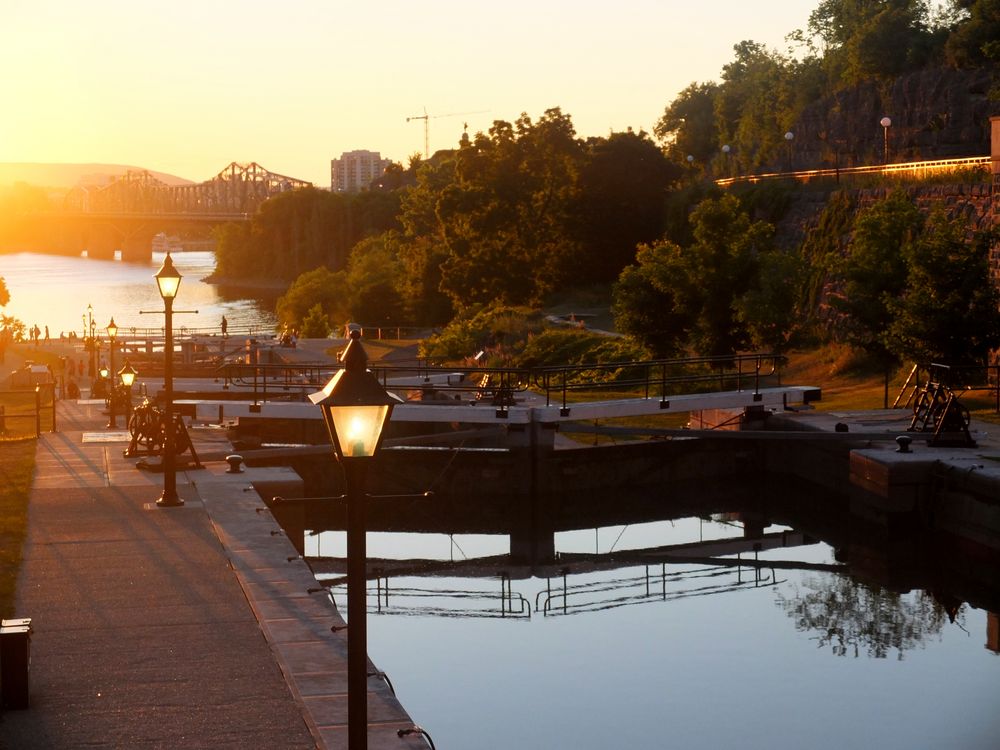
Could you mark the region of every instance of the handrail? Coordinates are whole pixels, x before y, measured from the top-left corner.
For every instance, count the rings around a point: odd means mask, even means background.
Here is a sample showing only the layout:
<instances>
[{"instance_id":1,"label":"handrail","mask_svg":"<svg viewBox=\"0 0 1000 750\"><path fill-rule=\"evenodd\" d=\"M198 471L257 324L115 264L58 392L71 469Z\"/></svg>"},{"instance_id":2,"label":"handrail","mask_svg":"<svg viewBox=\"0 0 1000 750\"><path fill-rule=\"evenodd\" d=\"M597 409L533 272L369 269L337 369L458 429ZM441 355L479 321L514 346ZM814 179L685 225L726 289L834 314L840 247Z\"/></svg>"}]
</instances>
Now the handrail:
<instances>
[{"instance_id":1,"label":"handrail","mask_svg":"<svg viewBox=\"0 0 1000 750\"><path fill-rule=\"evenodd\" d=\"M933 160L875 165L761 173L716 179L715 184L721 187L725 187L744 182L754 183L763 180L792 178L793 179L810 179L824 177L835 177L868 174L889 174L907 172L915 173L968 167L989 169L992 160L990 156L973 157Z\"/></svg>"},{"instance_id":2,"label":"handrail","mask_svg":"<svg viewBox=\"0 0 1000 750\"><path fill-rule=\"evenodd\" d=\"M425 364L407 365L372 364L371 370L384 387L431 391L461 398L489 399L502 410L513 405L515 396L533 390L545 395L545 406L557 401L566 410L571 393L602 391L641 391L644 398L658 398L665 409L669 405L668 397L677 385L712 384L723 390L728 387L738 391L750 389L759 394L762 380L777 376L787 357L772 353L755 353L726 356L678 358L562 366L523 367L444 367ZM320 389L339 368L337 364L262 364L226 363L216 370L216 376L223 379L223 389L237 388L249 390L254 399L267 400L268 394L296 392L303 394ZM460 375L454 382L447 376ZM397 384L407 378L411 383Z\"/></svg>"}]
</instances>

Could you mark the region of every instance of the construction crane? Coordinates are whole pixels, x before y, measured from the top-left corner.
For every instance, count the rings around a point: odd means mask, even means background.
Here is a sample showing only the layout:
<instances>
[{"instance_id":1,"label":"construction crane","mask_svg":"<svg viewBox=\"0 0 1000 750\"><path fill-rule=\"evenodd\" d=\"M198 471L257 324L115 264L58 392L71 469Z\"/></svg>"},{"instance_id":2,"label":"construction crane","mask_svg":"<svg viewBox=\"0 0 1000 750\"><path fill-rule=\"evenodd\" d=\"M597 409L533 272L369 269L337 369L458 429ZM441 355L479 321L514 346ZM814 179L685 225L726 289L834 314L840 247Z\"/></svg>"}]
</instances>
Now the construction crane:
<instances>
[{"instance_id":1,"label":"construction crane","mask_svg":"<svg viewBox=\"0 0 1000 750\"><path fill-rule=\"evenodd\" d=\"M429 120L443 118L486 113L489 110L483 110L471 112L450 113L446 114L430 116L427 112L425 106L423 115L406 117L406 121L420 120L424 120L424 140L425 144L424 151L424 158L429 159Z\"/></svg>"}]
</instances>

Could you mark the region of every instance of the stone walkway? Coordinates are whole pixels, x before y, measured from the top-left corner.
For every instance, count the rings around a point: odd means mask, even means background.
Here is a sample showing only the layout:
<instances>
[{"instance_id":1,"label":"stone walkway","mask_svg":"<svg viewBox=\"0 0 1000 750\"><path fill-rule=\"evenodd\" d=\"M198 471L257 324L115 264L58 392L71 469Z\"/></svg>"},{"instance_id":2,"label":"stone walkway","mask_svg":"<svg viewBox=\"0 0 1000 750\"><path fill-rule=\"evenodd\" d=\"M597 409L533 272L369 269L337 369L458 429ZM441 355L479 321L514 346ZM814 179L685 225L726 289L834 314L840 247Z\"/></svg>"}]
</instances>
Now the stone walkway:
<instances>
[{"instance_id":1,"label":"stone walkway","mask_svg":"<svg viewBox=\"0 0 1000 750\"><path fill-rule=\"evenodd\" d=\"M66 748L346 748L346 631L331 632L331 625L344 623L328 596L305 588L316 581L271 518L252 485L266 469L228 475L225 464L179 473L177 485L185 507L159 510L154 504L162 488L162 476L139 471L122 455L124 436L108 441L107 418L96 403L59 402L59 433L44 434L38 443L27 538L18 586L17 616L32 618L30 709L0 713L0 749L15 750ZM380 679L370 680L370 748L427 747L413 736L400 739L395 730L413 725Z\"/></svg>"}]
</instances>

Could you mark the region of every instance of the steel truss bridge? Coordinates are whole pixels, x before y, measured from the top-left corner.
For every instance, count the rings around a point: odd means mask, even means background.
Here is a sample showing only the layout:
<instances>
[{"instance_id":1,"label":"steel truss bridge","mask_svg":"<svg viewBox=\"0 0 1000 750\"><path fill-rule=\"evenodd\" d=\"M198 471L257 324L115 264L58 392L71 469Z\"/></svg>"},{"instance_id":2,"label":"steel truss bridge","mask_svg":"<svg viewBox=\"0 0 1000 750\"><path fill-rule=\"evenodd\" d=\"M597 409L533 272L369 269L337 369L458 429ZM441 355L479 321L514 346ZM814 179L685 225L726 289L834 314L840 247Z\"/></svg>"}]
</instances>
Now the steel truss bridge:
<instances>
[{"instance_id":1,"label":"steel truss bridge","mask_svg":"<svg viewBox=\"0 0 1000 750\"><path fill-rule=\"evenodd\" d=\"M176 186L166 184L147 171L128 171L121 177L108 185L77 187L66 196L64 209L71 213L111 215L191 215L209 217L211 221L223 216L233 220L242 220L255 212L264 201L278 194L291 190L311 186L309 182L271 172L255 162L244 164L232 162L211 179L200 183Z\"/></svg>"},{"instance_id":2,"label":"steel truss bridge","mask_svg":"<svg viewBox=\"0 0 1000 750\"><path fill-rule=\"evenodd\" d=\"M271 172L257 163L241 164L233 161L212 178L200 183L184 185L169 185L146 171L131 170L107 185L76 187L65 196L62 210L37 217L29 233L39 250L77 255L86 250L88 257L112 259L120 252L121 260L146 262L152 258L154 236L161 233L199 238L204 246L211 228L219 224L248 221L265 201L284 192L312 186L310 182Z\"/></svg>"}]
</instances>

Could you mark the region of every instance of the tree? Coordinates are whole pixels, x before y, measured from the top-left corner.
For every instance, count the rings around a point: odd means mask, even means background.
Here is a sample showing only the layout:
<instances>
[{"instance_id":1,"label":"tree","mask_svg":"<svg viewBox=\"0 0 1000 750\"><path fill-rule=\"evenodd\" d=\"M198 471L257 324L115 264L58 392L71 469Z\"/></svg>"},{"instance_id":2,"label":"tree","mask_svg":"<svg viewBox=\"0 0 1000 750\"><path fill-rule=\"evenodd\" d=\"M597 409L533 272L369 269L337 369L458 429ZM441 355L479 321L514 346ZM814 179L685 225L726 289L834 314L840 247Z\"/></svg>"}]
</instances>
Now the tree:
<instances>
[{"instance_id":1,"label":"tree","mask_svg":"<svg viewBox=\"0 0 1000 750\"><path fill-rule=\"evenodd\" d=\"M292 283L287 292L277 300L276 309L279 321L285 327L300 329L312 309L318 305L329 319L346 319L349 315L347 304L345 271L335 273L324 266L302 274Z\"/></svg>"},{"instance_id":2,"label":"tree","mask_svg":"<svg viewBox=\"0 0 1000 750\"><path fill-rule=\"evenodd\" d=\"M302 320L300 330L301 336L307 338L327 338L331 332L330 322L320 303L313 306Z\"/></svg>"},{"instance_id":3,"label":"tree","mask_svg":"<svg viewBox=\"0 0 1000 750\"><path fill-rule=\"evenodd\" d=\"M720 198L704 200L692 213L694 243L684 249L668 241L641 247L637 255L637 265L626 268L615 285L613 311L618 329L634 336L662 357L689 348L704 356L726 356L735 353L749 341L748 306L740 303L756 282L760 256L772 252L773 227L765 222L751 222L735 197L727 194ZM761 320L761 330L767 325Z\"/></svg>"},{"instance_id":4,"label":"tree","mask_svg":"<svg viewBox=\"0 0 1000 750\"><path fill-rule=\"evenodd\" d=\"M802 299L802 280L804 276L804 265L799 255L772 249L761 254L758 260L759 266L756 278L750 288L735 303L738 321L746 327L751 343L755 349L780 352L786 348L798 325L796 311Z\"/></svg>"},{"instance_id":5,"label":"tree","mask_svg":"<svg viewBox=\"0 0 1000 750\"><path fill-rule=\"evenodd\" d=\"M920 212L904 192L897 190L858 214L854 223L853 238L838 272L843 284L843 294L832 299L833 306L847 315L840 335L854 346L867 352L882 368L884 375L884 407L888 409L888 391L891 367L898 362L896 351L887 337L887 332L895 317L893 303L904 291L907 285L907 248L920 230L923 220Z\"/></svg>"},{"instance_id":6,"label":"tree","mask_svg":"<svg viewBox=\"0 0 1000 750\"><path fill-rule=\"evenodd\" d=\"M585 160L580 171L578 198L574 210L576 218L567 229L574 230L580 249L575 276L577 281L610 282L617 278L623 268L633 262L638 244L654 241L662 235L665 227L665 202L668 189L680 176L681 168L670 162L645 133L613 133L607 138L594 138L587 142Z\"/></svg>"},{"instance_id":7,"label":"tree","mask_svg":"<svg viewBox=\"0 0 1000 750\"><path fill-rule=\"evenodd\" d=\"M947 61L955 67L972 67L986 63L1000 61L1000 2L996 0L951 0L953 8L964 16L963 21L954 23L954 27L946 42L945 52Z\"/></svg>"},{"instance_id":8,"label":"tree","mask_svg":"<svg viewBox=\"0 0 1000 750\"><path fill-rule=\"evenodd\" d=\"M398 290L402 268L397 257L383 236L362 240L352 250L344 282L346 298L346 307L352 320L371 325L398 325L404 322L403 300Z\"/></svg>"},{"instance_id":9,"label":"tree","mask_svg":"<svg viewBox=\"0 0 1000 750\"><path fill-rule=\"evenodd\" d=\"M10 301L10 296L8 288L5 281L4 277L0 277L0 307L5 307Z\"/></svg>"},{"instance_id":10,"label":"tree","mask_svg":"<svg viewBox=\"0 0 1000 750\"><path fill-rule=\"evenodd\" d=\"M397 238L400 258L414 282L405 291L411 310L437 290L444 292L454 309L495 302L518 305L537 302L573 270L579 247L570 230L583 151L569 118L557 108L548 110L535 123L525 113L514 123L496 121L487 134L480 133L450 158L420 168L417 184L403 200L402 233ZM433 287L434 273L440 273L438 286Z\"/></svg>"},{"instance_id":11,"label":"tree","mask_svg":"<svg viewBox=\"0 0 1000 750\"><path fill-rule=\"evenodd\" d=\"M667 282L673 273L682 273L682 247L667 240L651 245L641 245L636 255L636 263L625 268L614 285L612 310L617 330L633 338L647 347L658 357L668 357L680 353L686 345L692 321L689 312L682 307L676 293L676 286Z\"/></svg>"},{"instance_id":12,"label":"tree","mask_svg":"<svg viewBox=\"0 0 1000 750\"><path fill-rule=\"evenodd\" d=\"M708 356L719 356L732 354L748 343L748 331L738 315L737 301L751 288L758 269L758 255L772 248L773 227L765 222L752 222L734 197L728 194L717 200L704 201L691 213L695 242L683 256L687 271L684 275L684 297L689 300L690 311L694 319L691 344L698 353Z\"/></svg>"},{"instance_id":13,"label":"tree","mask_svg":"<svg viewBox=\"0 0 1000 750\"><path fill-rule=\"evenodd\" d=\"M719 88L718 84L692 82L667 106L663 114L654 127L654 135L664 143L668 158L677 165L685 165L687 156L692 155L697 163L704 164L711 160L720 146L715 118L715 103Z\"/></svg>"},{"instance_id":14,"label":"tree","mask_svg":"<svg viewBox=\"0 0 1000 750\"><path fill-rule=\"evenodd\" d=\"M840 335L849 343L872 354L881 364L887 365L895 359L886 342L885 335L894 317L892 302L902 294L907 284L907 247L920 232L923 221L921 213L903 190L896 190L884 199L859 212L854 221L852 238L845 257L837 270L843 292L832 300L833 306L847 316L840 329Z\"/></svg>"},{"instance_id":15,"label":"tree","mask_svg":"<svg viewBox=\"0 0 1000 750\"><path fill-rule=\"evenodd\" d=\"M970 243L967 224L963 219L948 219L943 209L937 208L929 215L923 235L912 244L909 254L905 294L890 303L894 318L888 330L888 344L896 355L926 366L934 362L952 365L984 365L990 352L1000 346L1000 294L989 276L989 234L979 235Z\"/></svg>"}]
</instances>

